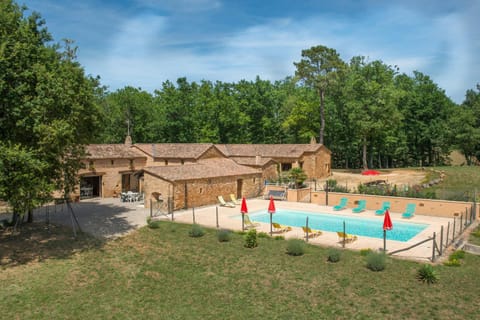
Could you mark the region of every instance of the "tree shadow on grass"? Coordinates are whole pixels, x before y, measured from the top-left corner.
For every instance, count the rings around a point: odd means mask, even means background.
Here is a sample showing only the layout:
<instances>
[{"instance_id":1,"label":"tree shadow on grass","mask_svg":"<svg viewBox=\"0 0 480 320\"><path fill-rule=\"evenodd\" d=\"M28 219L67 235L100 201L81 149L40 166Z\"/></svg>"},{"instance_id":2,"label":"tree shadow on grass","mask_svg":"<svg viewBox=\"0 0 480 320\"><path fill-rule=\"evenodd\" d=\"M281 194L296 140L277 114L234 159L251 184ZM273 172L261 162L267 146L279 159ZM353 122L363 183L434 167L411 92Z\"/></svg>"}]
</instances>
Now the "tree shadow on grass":
<instances>
[{"instance_id":1,"label":"tree shadow on grass","mask_svg":"<svg viewBox=\"0 0 480 320\"><path fill-rule=\"evenodd\" d=\"M117 199L99 199L70 204L82 231L80 232L72 221L72 215L66 204L45 206L34 211L34 223L25 223L14 233L12 228L0 230L0 268L12 267L33 262L38 262L48 259L65 259L79 251L102 247L108 239L112 239L126 234L146 224L146 210L133 204L120 203ZM74 237L73 225L76 229L76 237Z\"/></svg>"},{"instance_id":2,"label":"tree shadow on grass","mask_svg":"<svg viewBox=\"0 0 480 320\"><path fill-rule=\"evenodd\" d=\"M45 223L31 223L22 225L20 229L14 233L13 228L9 228L0 230L0 269L4 269L34 262L41 262L47 259L64 259L69 257L77 252L94 248L100 248L106 242L85 233L79 233L75 239L73 236L72 229L68 227L49 224L48 228Z\"/></svg>"}]
</instances>

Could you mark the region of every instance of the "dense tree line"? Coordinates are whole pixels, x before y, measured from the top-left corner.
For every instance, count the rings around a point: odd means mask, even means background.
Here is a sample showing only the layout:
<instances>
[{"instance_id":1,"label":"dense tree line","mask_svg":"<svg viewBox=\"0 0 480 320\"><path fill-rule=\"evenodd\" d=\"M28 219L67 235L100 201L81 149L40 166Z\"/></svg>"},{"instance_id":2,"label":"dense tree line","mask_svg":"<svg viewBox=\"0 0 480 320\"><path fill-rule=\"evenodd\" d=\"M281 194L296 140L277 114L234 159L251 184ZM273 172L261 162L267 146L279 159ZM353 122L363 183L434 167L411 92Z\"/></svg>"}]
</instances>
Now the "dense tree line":
<instances>
[{"instance_id":1,"label":"dense tree line","mask_svg":"<svg viewBox=\"0 0 480 320\"><path fill-rule=\"evenodd\" d=\"M303 60L302 69L294 76L273 82L257 78L253 81L242 80L236 83L214 82L204 80L198 83L180 77L175 83L166 80L153 94L139 88L127 87L98 96L98 102L104 112L105 124L94 141L98 143L122 143L127 131L127 120L132 129L131 134L134 142L161 142L184 143L188 142L235 143L308 143L313 136L319 141L322 134L324 143L333 153L334 168L382 168L412 166L429 166L445 164L447 156L452 149L460 149L470 163L477 157L480 149L480 89L467 91L465 103L457 105L448 98L443 90L427 75L417 71L410 76L378 60L370 61L364 57L353 57L348 63L340 61L334 50L326 48L328 56L335 58L335 67L330 67L328 72L308 70L306 65L315 59ZM311 55L320 52L309 49L306 53Z\"/></svg>"}]
</instances>

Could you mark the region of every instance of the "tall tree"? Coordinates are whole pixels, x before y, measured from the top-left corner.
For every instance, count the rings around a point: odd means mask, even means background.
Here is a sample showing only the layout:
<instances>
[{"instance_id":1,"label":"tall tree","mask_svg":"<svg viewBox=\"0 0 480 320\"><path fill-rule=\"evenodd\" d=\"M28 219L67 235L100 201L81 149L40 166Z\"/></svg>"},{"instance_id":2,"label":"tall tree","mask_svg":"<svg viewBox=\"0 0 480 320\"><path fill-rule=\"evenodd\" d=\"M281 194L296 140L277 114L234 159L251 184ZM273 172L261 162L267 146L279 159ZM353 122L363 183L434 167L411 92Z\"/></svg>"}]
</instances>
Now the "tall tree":
<instances>
[{"instance_id":1,"label":"tall tree","mask_svg":"<svg viewBox=\"0 0 480 320\"><path fill-rule=\"evenodd\" d=\"M454 108L454 111L450 119L449 127L452 134L452 142L464 155L468 165L473 164L475 159L480 159L480 84L477 84L476 91L472 90L468 90L464 101L461 105Z\"/></svg>"},{"instance_id":2,"label":"tall tree","mask_svg":"<svg viewBox=\"0 0 480 320\"><path fill-rule=\"evenodd\" d=\"M392 67L386 65L380 61L367 62L364 57L353 57L348 70L347 82L345 84L345 94L348 98L347 105L349 118L354 126L353 130L357 133L362 142L362 165L364 169L368 168L367 154L368 146L372 152L374 147L375 138L384 135L386 129L397 126L401 119L401 115L396 108L398 96L393 82L395 71Z\"/></svg>"},{"instance_id":3,"label":"tall tree","mask_svg":"<svg viewBox=\"0 0 480 320\"><path fill-rule=\"evenodd\" d=\"M95 129L98 125L99 115L94 96L99 84L98 79L85 76L83 68L76 62L75 51L68 40L63 48L59 44L49 45L51 38L39 14L35 13L28 17L24 17L25 7L20 8L14 1L6 0L0 2L0 67L0 143L0 172L8 172L9 179L0 179L0 197L8 201L13 208L14 216L23 216L25 209L47 200L52 190L61 188L67 196L77 182L75 172L80 166L80 160L85 149L81 146L91 141ZM9 194L7 190L15 190L20 185L23 204ZM17 153L18 164L12 161ZM31 179L34 172L35 179Z\"/></svg>"},{"instance_id":4,"label":"tall tree","mask_svg":"<svg viewBox=\"0 0 480 320\"><path fill-rule=\"evenodd\" d=\"M345 65L336 51L337 50L320 45L312 47L309 49L302 50L302 58L299 63L294 63L296 70L295 75L308 86L314 88L317 92L320 99L320 118L319 143L324 144L325 118L325 97L330 87L335 81L337 74Z\"/></svg>"}]
</instances>

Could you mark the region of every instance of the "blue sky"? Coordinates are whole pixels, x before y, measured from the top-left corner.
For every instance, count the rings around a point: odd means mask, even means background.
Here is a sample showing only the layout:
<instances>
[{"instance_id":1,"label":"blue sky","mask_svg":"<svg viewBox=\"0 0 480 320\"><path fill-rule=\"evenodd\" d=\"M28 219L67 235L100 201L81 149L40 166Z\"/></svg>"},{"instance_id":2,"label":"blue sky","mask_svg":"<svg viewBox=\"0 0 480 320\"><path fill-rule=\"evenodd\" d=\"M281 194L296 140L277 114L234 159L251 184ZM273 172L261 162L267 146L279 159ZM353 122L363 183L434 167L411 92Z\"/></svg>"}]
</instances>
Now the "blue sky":
<instances>
[{"instance_id":1,"label":"blue sky","mask_svg":"<svg viewBox=\"0 0 480 320\"><path fill-rule=\"evenodd\" d=\"M480 0L405 0L401 1L357 0L314 1L260 0L85 0L81 1L35 0L16 0L20 4L24 4L31 10L39 12L46 21L46 26L57 43L66 38L74 40L78 48L78 59L88 74L101 77L101 82L112 91L128 85L141 88L151 92L160 88L163 82L185 76L190 81L206 80L236 82L242 79L253 80L258 75L263 79L280 80L295 73L293 62L301 60L301 50L317 45L323 45L336 49L347 63L354 56L362 55L372 60L378 59L390 65L397 65L402 73L412 74L413 69L429 75L457 104L463 101L466 90L473 89L480 80L480 23Z\"/></svg>"}]
</instances>

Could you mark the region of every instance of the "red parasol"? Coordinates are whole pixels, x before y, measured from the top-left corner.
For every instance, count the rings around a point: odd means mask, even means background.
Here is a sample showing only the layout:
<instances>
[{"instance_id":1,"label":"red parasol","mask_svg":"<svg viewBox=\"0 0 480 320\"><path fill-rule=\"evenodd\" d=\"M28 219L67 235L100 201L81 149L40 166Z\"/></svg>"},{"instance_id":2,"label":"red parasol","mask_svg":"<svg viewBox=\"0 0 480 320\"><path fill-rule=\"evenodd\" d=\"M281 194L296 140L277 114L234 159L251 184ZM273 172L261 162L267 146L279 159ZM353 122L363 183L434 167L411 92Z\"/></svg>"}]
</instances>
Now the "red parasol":
<instances>
[{"instance_id":1,"label":"red parasol","mask_svg":"<svg viewBox=\"0 0 480 320\"><path fill-rule=\"evenodd\" d=\"M361 173L363 175L380 175L380 172L375 170L366 170Z\"/></svg>"},{"instance_id":2,"label":"red parasol","mask_svg":"<svg viewBox=\"0 0 480 320\"><path fill-rule=\"evenodd\" d=\"M383 226L384 242L384 247L383 249L385 253L386 251L386 232L387 230L391 230L393 227L392 221L391 221L388 209L384 211L386 212L385 213Z\"/></svg>"},{"instance_id":3,"label":"red parasol","mask_svg":"<svg viewBox=\"0 0 480 320\"><path fill-rule=\"evenodd\" d=\"M383 230L391 230L393 227L391 219L389 213L388 208L385 212L383 227Z\"/></svg>"},{"instance_id":4,"label":"red parasol","mask_svg":"<svg viewBox=\"0 0 480 320\"><path fill-rule=\"evenodd\" d=\"M273 196L270 196L270 200L268 210L268 212L272 214L275 213L276 210L274 202Z\"/></svg>"},{"instance_id":5,"label":"red parasol","mask_svg":"<svg viewBox=\"0 0 480 320\"><path fill-rule=\"evenodd\" d=\"M245 197L243 197L242 200L241 209L241 213L243 214L248 213L248 211Z\"/></svg>"}]
</instances>

